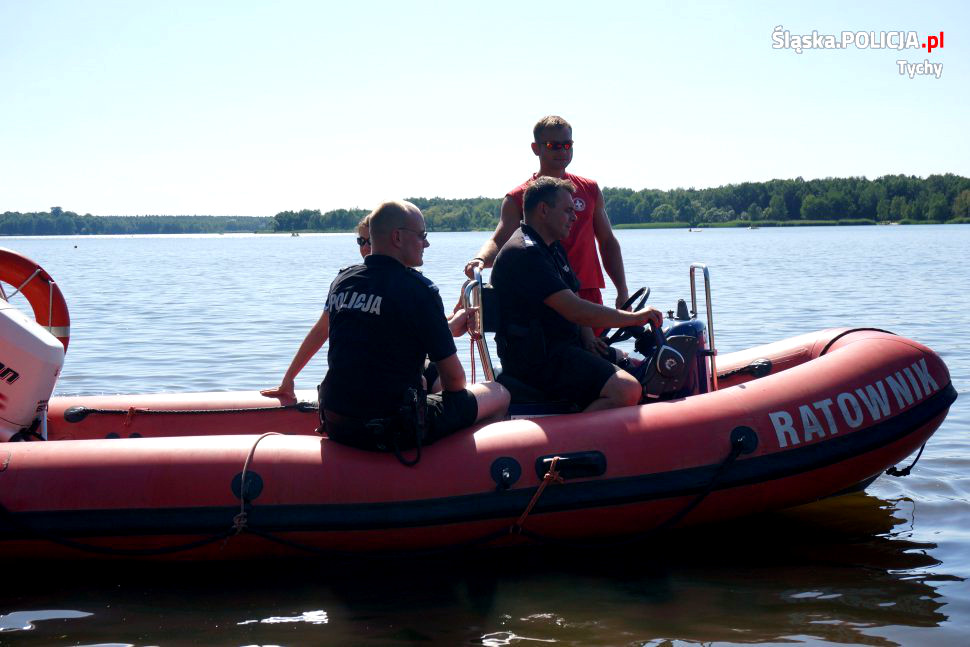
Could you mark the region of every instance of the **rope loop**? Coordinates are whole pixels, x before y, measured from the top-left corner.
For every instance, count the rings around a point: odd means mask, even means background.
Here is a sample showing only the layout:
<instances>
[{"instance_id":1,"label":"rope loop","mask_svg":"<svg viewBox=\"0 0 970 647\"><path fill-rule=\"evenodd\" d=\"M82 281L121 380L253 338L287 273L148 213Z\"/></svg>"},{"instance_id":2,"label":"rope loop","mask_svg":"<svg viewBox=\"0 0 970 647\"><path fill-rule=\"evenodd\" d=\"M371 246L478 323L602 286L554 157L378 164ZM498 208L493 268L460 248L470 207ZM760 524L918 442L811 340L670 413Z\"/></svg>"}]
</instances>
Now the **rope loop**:
<instances>
[{"instance_id":1,"label":"rope loop","mask_svg":"<svg viewBox=\"0 0 970 647\"><path fill-rule=\"evenodd\" d=\"M542 481L536 491L528 505L515 523L509 529L509 534L521 534L524 523L548 485L552 483L561 484L565 481L556 469L560 456L553 457L548 471L543 477Z\"/></svg>"},{"instance_id":2,"label":"rope loop","mask_svg":"<svg viewBox=\"0 0 970 647\"><path fill-rule=\"evenodd\" d=\"M900 470L896 466L891 467L885 471L885 474L896 477L904 477L909 475L921 456L925 447L925 443L921 447L917 455L912 464Z\"/></svg>"},{"instance_id":3,"label":"rope loop","mask_svg":"<svg viewBox=\"0 0 970 647\"><path fill-rule=\"evenodd\" d=\"M233 535L238 535L246 529L248 520L248 514L245 512L241 512L234 516L233 520L233 524L232 528L234 532Z\"/></svg>"},{"instance_id":4,"label":"rope loop","mask_svg":"<svg viewBox=\"0 0 970 647\"><path fill-rule=\"evenodd\" d=\"M235 534L239 534L242 530L246 528L248 517L245 507L246 503L246 480L247 472L252 461L258 444L266 437L274 435L283 435L278 432L267 432L258 437L254 442L244 463L240 479L239 493L240 501L240 511L233 519L233 530L235 530Z\"/></svg>"}]
</instances>

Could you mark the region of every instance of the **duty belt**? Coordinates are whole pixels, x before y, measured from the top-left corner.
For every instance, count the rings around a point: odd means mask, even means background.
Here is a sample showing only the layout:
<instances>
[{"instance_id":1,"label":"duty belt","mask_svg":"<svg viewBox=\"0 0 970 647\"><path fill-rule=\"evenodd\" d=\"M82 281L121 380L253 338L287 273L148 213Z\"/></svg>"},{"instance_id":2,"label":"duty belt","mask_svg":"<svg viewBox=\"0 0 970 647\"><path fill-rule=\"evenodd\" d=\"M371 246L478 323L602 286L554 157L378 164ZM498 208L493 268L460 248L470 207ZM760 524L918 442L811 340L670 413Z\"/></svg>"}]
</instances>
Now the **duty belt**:
<instances>
[{"instance_id":1,"label":"duty belt","mask_svg":"<svg viewBox=\"0 0 970 647\"><path fill-rule=\"evenodd\" d=\"M401 407L396 415L380 418L364 419L343 415L321 407L321 418L325 431L332 440L360 449L393 452L400 462L407 466L413 466L419 461L426 428L425 413L425 400L423 391L411 388L407 391ZM412 437L417 451L415 459L405 459L401 453L402 445L409 445Z\"/></svg>"}]
</instances>

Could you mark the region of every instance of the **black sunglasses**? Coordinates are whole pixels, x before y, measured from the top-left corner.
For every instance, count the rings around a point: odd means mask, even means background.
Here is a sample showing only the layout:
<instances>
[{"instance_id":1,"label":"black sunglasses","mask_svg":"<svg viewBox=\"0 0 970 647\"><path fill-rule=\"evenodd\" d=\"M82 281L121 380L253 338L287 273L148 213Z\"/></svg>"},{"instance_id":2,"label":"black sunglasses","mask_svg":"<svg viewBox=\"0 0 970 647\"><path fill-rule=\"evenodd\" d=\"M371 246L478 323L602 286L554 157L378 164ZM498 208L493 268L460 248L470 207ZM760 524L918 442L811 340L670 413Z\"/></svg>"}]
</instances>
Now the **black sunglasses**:
<instances>
[{"instance_id":1,"label":"black sunglasses","mask_svg":"<svg viewBox=\"0 0 970 647\"><path fill-rule=\"evenodd\" d=\"M397 230L406 230L414 234L419 237L422 241L426 241L428 236L427 230L421 231L415 230L405 227L398 227Z\"/></svg>"},{"instance_id":2,"label":"black sunglasses","mask_svg":"<svg viewBox=\"0 0 970 647\"><path fill-rule=\"evenodd\" d=\"M356 239L358 245L361 246L370 245L371 242L369 238L362 237L358 236Z\"/></svg>"}]
</instances>

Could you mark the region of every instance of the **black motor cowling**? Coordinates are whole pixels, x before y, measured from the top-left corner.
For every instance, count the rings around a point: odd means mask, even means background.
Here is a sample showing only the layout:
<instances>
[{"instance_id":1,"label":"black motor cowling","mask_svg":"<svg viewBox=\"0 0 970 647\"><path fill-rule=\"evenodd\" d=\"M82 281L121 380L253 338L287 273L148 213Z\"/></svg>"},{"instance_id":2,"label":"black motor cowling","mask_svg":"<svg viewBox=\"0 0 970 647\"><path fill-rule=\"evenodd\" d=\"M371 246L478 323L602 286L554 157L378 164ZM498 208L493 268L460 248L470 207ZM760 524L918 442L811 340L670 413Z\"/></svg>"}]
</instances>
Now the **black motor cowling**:
<instances>
[{"instance_id":1,"label":"black motor cowling","mask_svg":"<svg viewBox=\"0 0 970 647\"><path fill-rule=\"evenodd\" d=\"M675 399L709 391L708 379L705 325L696 319L679 320L675 318L672 325L666 330L664 335L643 335L637 339L635 349L646 358L633 372L643 387L643 400L647 402L659 399Z\"/></svg>"}]
</instances>

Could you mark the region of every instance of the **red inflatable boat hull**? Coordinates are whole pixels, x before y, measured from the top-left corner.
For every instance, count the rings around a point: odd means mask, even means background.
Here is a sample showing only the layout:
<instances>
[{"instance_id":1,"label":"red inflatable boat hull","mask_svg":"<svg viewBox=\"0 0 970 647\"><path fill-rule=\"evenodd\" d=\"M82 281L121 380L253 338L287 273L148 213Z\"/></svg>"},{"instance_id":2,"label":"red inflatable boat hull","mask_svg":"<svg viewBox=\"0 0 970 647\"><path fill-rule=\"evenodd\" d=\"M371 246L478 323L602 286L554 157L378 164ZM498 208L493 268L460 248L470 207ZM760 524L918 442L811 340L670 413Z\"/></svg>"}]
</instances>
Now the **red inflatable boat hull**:
<instances>
[{"instance_id":1,"label":"red inflatable boat hull","mask_svg":"<svg viewBox=\"0 0 970 647\"><path fill-rule=\"evenodd\" d=\"M956 395L945 365L933 351L913 341L883 331L828 331L798 339L789 348L809 347L801 361L769 375L693 397L595 413L510 420L459 433L428 447L416 467L405 467L392 455L352 450L309 432L285 435L225 435L223 426L207 435L206 421L220 418L217 414L159 414L158 418L188 416L178 431L193 430L194 436L11 443L0 446L0 549L8 556L59 557L105 556L210 559L349 552L399 551L510 544L532 541L585 541L641 535L659 528L716 521L806 503L863 486L922 446L941 423ZM94 429L94 422L52 422L51 437L64 437L59 429ZM554 456L563 482L540 486ZM88 416L118 424L120 413ZM247 432L265 431L256 423L236 425Z\"/></svg>"}]
</instances>

